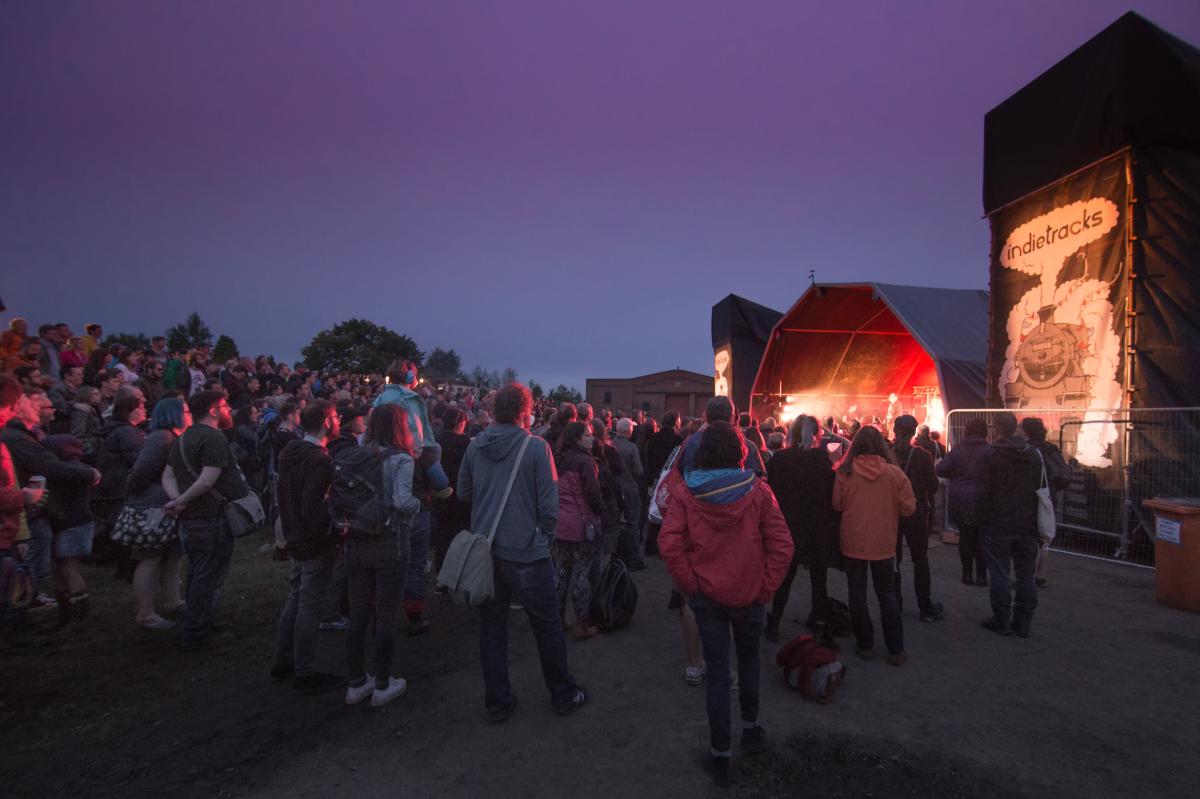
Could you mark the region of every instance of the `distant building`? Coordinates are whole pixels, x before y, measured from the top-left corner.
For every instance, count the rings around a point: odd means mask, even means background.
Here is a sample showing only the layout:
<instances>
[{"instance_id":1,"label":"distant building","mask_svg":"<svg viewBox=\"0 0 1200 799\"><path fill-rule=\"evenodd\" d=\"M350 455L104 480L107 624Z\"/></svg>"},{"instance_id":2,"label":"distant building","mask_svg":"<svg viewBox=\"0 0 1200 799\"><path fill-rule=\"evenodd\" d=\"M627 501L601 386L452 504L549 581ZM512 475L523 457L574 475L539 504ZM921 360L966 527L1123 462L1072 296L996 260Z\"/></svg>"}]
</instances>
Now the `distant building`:
<instances>
[{"instance_id":1,"label":"distant building","mask_svg":"<svg viewBox=\"0 0 1200 799\"><path fill-rule=\"evenodd\" d=\"M703 374L681 369L675 369L629 378L590 378L586 380L585 399L597 409L606 408L630 412L640 409L660 420L665 412L675 410L684 416L693 417L702 415L706 401L713 396L713 377L709 374Z\"/></svg>"}]
</instances>

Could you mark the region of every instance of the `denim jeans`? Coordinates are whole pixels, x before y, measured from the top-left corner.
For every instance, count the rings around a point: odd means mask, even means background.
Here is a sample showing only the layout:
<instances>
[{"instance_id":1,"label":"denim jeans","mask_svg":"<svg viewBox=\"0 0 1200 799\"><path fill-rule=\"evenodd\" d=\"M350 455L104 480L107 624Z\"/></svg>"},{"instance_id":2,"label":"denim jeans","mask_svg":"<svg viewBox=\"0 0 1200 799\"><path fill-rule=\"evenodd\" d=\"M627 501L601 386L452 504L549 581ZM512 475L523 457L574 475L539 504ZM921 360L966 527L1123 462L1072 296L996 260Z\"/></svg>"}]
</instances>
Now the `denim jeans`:
<instances>
[{"instance_id":1,"label":"denim jeans","mask_svg":"<svg viewBox=\"0 0 1200 799\"><path fill-rule=\"evenodd\" d=\"M578 686L568 670L565 635L559 615L555 587L554 566L548 557L531 563L522 563L493 558L495 593L493 600L481 606L480 652L485 688L485 704L490 711L508 708L513 701L508 666L508 632L507 625L510 601L515 597L523 606L536 640L543 677L555 707L567 706L574 698Z\"/></svg>"},{"instance_id":2,"label":"denim jeans","mask_svg":"<svg viewBox=\"0 0 1200 799\"><path fill-rule=\"evenodd\" d=\"M984 536L982 542L990 579L990 598L994 617L1006 623L1011 619L1014 628L1028 628L1037 605L1037 590L1035 582L1035 571L1039 542L1035 536L1010 536ZM1009 575L1010 565L1015 576L1016 596L1013 602Z\"/></svg>"},{"instance_id":3,"label":"denim jeans","mask_svg":"<svg viewBox=\"0 0 1200 799\"><path fill-rule=\"evenodd\" d=\"M432 519L430 510L421 510L413 517L409 534L409 558L403 596L406 613L411 617L420 615L423 609L427 577L426 571L430 546Z\"/></svg>"},{"instance_id":4,"label":"denim jeans","mask_svg":"<svg viewBox=\"0 0 1200 799\"><path fill-rule=\"evenodd\" d=\"M921 510L909 517L900 517L897 537L894 586L898 604L903 605L901 578L899 566L903 563L903 543L907 542L913 567L913 575L914 587L919 609L924 610L931 607L931 572L928 557L928 544L929 530L927 516Z\"/></svg>"},{"instance_id":5,"label":"denim jeans","mask_svg":"<svg viewBox=\"0 0 1200 799\"><path fill-rule=\"evenodd\" d=\"M874 629L871 620L867 597L867 576L869 571L879 605L884 638L889 654L899 654L904 651L903 624L899 606L898 593L893 586L897 568L896 561L890 558L884 560L870 561L844 557L847 580L849 605L856 644L859 649L868 650L874 648Z\"/></svg>"},{"instance_id":6,"label":"denim jeans","mask_svg":"<svg viewBox=\"0 0 1200 799\"><path fill-rule=\"evenodd\" d=\"M296 677L312 675L316 670L318 635L327 593L331 580L335 558L332 552L324 556L302 561L292 559L289 592L278 623L275 662L279 664L293 663Z\"/></svg>"},{"instance_id":7,"label":"denim jeans","mask_svg":"<svg viewBox=\"0 0 1200 799\"><path fill-rule=\"evenodd\" d=\"M182 639L190 642L202 640L211 628L221 589L228 574L234 547L234 540L221 517L182 519L180 533L188 560L188 570L185 585L185 597L187 605L182 624Z\"/></svg>"},{"instance_id":8,"label":"denim jeans","mask_svg":"<svg viewBox=\"0 0 1200 799\"><path fill-rule=\"evenodd\" d=\"M48 519L44 515L27 517L27 523L30 533L27 555L24 562L29 571L32 580L35 593L39 590L40 582L51 575L52 566L53 532Z\"/></svg>"},{"instance_id":9,"label":"denim jeans","mask_svg":"<svg viewBox=\"0 0 1200 799\"><path fill-rule=\"evenodd\" d=\"M760 673L760 642L764 620L764 606L756 603L742 608L731 608L720 605L702 594L694 594L688 600L698 626L707 670L706 687L706 701L712 753L718 756L731 756L731 719L730 698L731 688L730 633L731 627L738 664L740 709L743 726L756 724L758 720Z\"/></svg>"},{"instance_id":10,"label":"denim jeans","mask_svg":"<svg viewBox=\"0 0 1200 799\"><path fill-rule=\"evenodd\" d=\"M366 637L372 610L374 610L374 668L377 687L387 687L389 676L394 676L393 659L395 632L400 618L405 577L408 570L407 542L404 533L398 538L392 534L375 539L351 539L347 544L345 557L350 605L349 625L346 638L348 677L351 684L358 684L365 675L365 659Z\"/></svg>"}]
</instances>

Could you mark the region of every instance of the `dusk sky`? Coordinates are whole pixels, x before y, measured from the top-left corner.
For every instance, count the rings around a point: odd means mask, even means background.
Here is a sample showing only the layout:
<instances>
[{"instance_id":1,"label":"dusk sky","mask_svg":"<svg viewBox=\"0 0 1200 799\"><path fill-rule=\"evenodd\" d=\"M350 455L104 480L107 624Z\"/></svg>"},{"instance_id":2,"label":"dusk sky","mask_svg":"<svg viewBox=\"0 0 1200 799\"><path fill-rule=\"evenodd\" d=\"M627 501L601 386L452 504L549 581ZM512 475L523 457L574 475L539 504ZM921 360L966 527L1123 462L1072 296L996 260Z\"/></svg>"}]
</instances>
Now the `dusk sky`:
<instances>
[{"instance_id":1,"label":"dusk sky","mask_svg":"<svg viewBox=\"0 0 1200 799\"><path fill-rule=\"evenodd\" d=\"M103 2L0 2L0 294L12 314L40 322L102 322L107 330L158 333L196 309L215 332L232 335L244 354L271 353L291 361L316 331L357 315L410 335L423 350L455 347L467 367L512 368L546 386L681 367L710 373L709 308L730 291L784 311L803 292L811 268L822 282L875 281L947 287L986 287L989 240L981 202L983 115L1132 7L1126 2L609 2ZM1131 9L1191 43L1200 43L1200 1L1140 2Z\"/></svg>"}]
</instances>

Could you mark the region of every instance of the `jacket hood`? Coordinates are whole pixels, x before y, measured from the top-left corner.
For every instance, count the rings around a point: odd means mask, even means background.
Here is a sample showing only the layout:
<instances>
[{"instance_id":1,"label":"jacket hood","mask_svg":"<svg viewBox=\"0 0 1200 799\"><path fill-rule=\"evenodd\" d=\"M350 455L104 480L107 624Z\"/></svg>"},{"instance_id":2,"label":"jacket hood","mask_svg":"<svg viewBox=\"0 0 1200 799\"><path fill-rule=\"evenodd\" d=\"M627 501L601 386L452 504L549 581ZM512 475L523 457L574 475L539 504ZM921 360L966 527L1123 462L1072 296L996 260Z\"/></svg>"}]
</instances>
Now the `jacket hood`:
<instances>
[{"instance_id":1,"label":"jacket hood","mask_svg":"<svg viewBox=\"0 0 1200 799\"><path fill-rule=\"evenodd\" d=\"M883 458L877 455L858 455L852 463L852 469L855 474L869 480L875 480L883 473L886 462Z\"/></svg>"},{"instance_id":2,"label":"jacket hood","mask_svg":"<svg viewBox=\"0 0 1200 799\"><path fill-rule=\"evenodd\" d=\"M733 469L705 470L696 469L687 474L685 479L689 492L697 499L706 503L721 505L733 503L741 499L752 489L756 475L750 470L731 468Z\"/></svg>"},{"instance_id":3,"label":"jacket hood","mask_svg":"<svg viewBox=\"0 0 1200 799\"><path fill-rule=\"evenodd\" d=\"M498 423L492 425L475 437L474 442L476 447L480 454L492 461L497 462L504 460L519 447L522 441L530 434L522 428L512 424L502 424Z\"/></svg>"},{"instance_id":4,"label":"jacket hood","mask_svg":"<svg viewBox=\"0 0 1200 799\"><path fill-rule=\"evenodd\" d=\"M288 442L279 455L279 466L281 470L285 469L289 470L294 467L299 466L312 459L328 457L326 451L310 442L299 439Z\"/></svg>"},{"instance_id":5,"label":"jacket hood","mask_svg":"<svg viewBox=\"0 0 1200 799\"><path fill-rule=\"evenodd\" d=\"M95 433L97 437L104 438L116 430L123 427L133 427L128 421L116 421L109 419L102 423Z\"/></svg>"},{"instance_id":6,"label":"jacket hood","mask_svg":"<svg viewBox=\"0 0 1200 799\"><path fill-rule=\"evenodd\" d=\"M407 387L396 384L388 384L374 402L372 406L377 407L383 404L392 403L398 404L407 399L419 396Z\"/></svg>"},{"instance_id":7,"label":"jacket hood","mask_svg":"<svg viewBox=\"0 0 1200 799\"><path fill-rule=\"evenodd\" d=\"M1030 461L1037 457L1035 448L1026 440L1013 437L1009 437L998 440L992 444L993 449L1001 456L1016 461Z\"/></svg>"}]
</instances>

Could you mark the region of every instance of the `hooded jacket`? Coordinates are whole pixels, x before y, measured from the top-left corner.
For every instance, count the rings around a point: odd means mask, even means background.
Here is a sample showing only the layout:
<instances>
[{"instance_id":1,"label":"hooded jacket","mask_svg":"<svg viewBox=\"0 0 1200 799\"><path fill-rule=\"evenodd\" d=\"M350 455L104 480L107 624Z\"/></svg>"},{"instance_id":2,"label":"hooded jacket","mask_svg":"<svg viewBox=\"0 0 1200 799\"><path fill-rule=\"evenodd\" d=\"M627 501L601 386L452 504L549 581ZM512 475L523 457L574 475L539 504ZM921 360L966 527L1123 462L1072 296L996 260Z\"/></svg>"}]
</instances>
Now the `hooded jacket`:
<instances>
[{"instance_id":1,"label":"hooded jacket","mask_svg":"<svg viewBox=\"0 0 1200 799\"><path fill-rule=\"evenodd\" d=\"M388 384L374 402L372 407L378 407L384 404L396 404L401 406L407 414L409 427L413 434L414 441L420 441L423 448L435 444L435 433L429 419L426 405L420 396L407 387L395 384Z\"/></svg>"},{"instance_id":2,"label":"hooded jacket","mask_svg":"<svg viewBox=\"0 0 1200 799\"><path fill-rule=\"evenodd\" d=\"M562 541L577 542L586 540L585 529L588 522L599 521L604 504L596 460L590 453L574 445L568 451L560 453L556 461L559 482L558 489L559 505L555 536Z\"/></svg>"},{"instance_id":3,"label":"hooded jacket","mask_svg":"<svg viewBox=\"0 0 1200 799\"><path fill-rule=\"evenodd\" d=\"M548 443L535 436L527 447L517 471L511 494L500 518L492 548L495 557L521 563L530 563L549 557L549 542L555 533L558 510L558 494L557 475ZM487 535L497 514L520 445L531 433L511 423L495 423L478 435L467 448L458 477L457 494L464 502L471 502L471 530L478 535Z\"/></svg>"},{"instance_id":4,"label":"hooded jacket","mask_svg":"<svg viewBox=\"0 0 1200 799\"><path fill-rule=\"evenodd\" d=\"M884 560L895 556L899 517L910 515L916 511L917 503L910 482L901 469L876 455L859 455L852 461L849 474L839 468L835 478L832 502L834 509L842 513L840 528L842 554L846 557L870 561Z\"/></svg>"},{"instance_id":5,"label":"hooded jacket","mask_svg":"<svg viewBox=\"0 0 1200 799\"><path fill-rule=\"evenodd\" d=\"M949 500L951 513L955 513L972 510L975 502L976 482L983 456L990 448L985 436L973 436L962 440L942 459L936 465L936 472L938 476L949 480Z\"/></svg>"},{"instance_id":6,"label":"hooded jacket","mask_svg":"<svg viewBox=\"0 0 1200 799\"><path fill-rule=\"evenodd\" d=\"M306 440L294 440L286 445L280 455L277 491L282 530L288 555L300 561L321 557L332 551L336 540L332 533L329 496L332 471L332 460L325 448Z\"/></svg>"},{"instance_id":7,"label":"hooded jacket","mask_svg":"<svg viewBox=\"0 0 1200 799\"><path fill-rule=\"evenodd\" d=\"M119 500L125 497L127 476L135 464L144 445L146 435L144 431L128 422L109 420L100 427L96 434L100 441L96 464L102 475L101 482L95 495L98 500Z\"/></svg>"},{"instance_id":8,"label":"hooded jacket","mask_svg":"<svg viewBox=\"0 0 1200 799\"><path fill-rule=\"evenodd\" d=\"M671 498L658 539L660 555L679 590L688 595L699 593L724 607L738 608L768 601L780 585L789 567L794 552L791 535L770 488L750 471L720 470L720 473L695 471L687 478L674 481L671 486Z\"/></svg>"},{"instance_id":9,"label":"hooded jacket","mask_svg":"<svg viewBox=\"0 0 1200 799\"><path fill-rule=\"evenodd\" d=\"M1041 485L1042 466L1035 448L1023 439L1008 437L996 441L982 457L976 484L975 512L982 536L1005 537L1038 538L1037 520L1038 504L1036 492Z\"/></svg>"},{"instance_id":10,"label":"hooded jacket","mask_svg":"<svg viewBox=\"0 0 1200 799\"><path fill-rule=\"evenodd\" d=\"M824 447L803 448L799 446L792 446L775 454L767 464L768 480L791 532L798 562L805 564L837 565L842 562L838 538L840 518L832 503L835 475L831 461Z\"/></svg>"}]
</instances>

